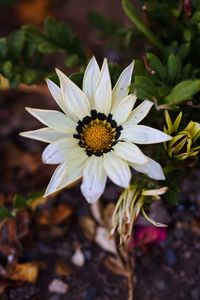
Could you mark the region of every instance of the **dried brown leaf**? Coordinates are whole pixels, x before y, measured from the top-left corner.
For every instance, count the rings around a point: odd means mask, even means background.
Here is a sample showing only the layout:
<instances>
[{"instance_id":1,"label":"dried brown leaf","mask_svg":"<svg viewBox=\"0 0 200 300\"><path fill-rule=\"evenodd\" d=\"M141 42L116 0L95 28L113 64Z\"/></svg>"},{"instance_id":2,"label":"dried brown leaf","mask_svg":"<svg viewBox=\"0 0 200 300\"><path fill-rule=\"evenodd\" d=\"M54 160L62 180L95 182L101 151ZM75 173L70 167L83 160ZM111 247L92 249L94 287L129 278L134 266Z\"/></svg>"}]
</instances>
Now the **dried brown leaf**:
<instances>
[{"instance_id":1,"label":"dried brown leaf","mask_svg":"<svg viewBox=\"0 0 200 300\"><path fill-rule=\"evenodd\" d=\"M37 262L29 262L31 263L26 263L18 264L14 265L10 272L9 277L9 279L16 281L23 281L31 283L35 283L37 280L39 272L39 263Z\"/></svg>"}]
</instances>

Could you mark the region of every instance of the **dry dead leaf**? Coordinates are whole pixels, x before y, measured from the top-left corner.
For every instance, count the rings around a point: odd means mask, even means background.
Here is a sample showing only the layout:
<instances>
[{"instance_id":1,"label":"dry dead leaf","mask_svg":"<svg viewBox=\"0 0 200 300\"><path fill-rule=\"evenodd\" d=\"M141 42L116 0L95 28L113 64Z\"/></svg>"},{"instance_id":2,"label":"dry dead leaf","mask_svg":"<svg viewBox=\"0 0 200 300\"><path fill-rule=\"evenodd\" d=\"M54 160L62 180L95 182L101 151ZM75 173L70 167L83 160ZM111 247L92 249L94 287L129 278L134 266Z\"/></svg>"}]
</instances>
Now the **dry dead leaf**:
<instances>
[{"instance_id":1,"label":"dry dead leaf","mask_svg":"<svg viewBox=\"0 0 200 300\"><path fill-rule=\"evenodd\" d=\"M59 204L59 205L48 210L44 210L42 211L37 219L37 223L40 225L57 225L63 222L72 215L73 211L73 208L70 206L66 204Z\"/></svg>"},{"instance_id":2,"label":"dry dead leaf","mask_svg":"<svg viewBox=\"0 0 200 300\"><path fill-rule=\"evenodd\" d=\"M96 235L95 240L98 245L104 250L112 253L116 255L117 253L116 245L114 239L112 239L111 240L110 235L107 229L103 227L98 227L96 233Z\"/></svg>"},{"instance_id":3,"label":"dry dead leaf","mask_svg":"<svg viewBox=\"0 0 200 300\"><path fill-rule=\"evenodd\" d=\"M30 207L34 212L37 208L38 207L42 205L46 204L49 199L49 197L44 197L46 198L42 197L38 197L36 200L35 198L33 202L31 202Z\"/></svg>"},{"instance_id":4,"label":"dry dead leaf","mask_svg":"<svg viewBox=\"0 0 200 300\"><path fill-rule=\"evenodd\" d=\"M105 266L114 274L119 275L126 276L126 271L123 264L122 263L119 259L118 257L113 257L109 256L111 257L106 257L104 261Z\"/></svg>"},{"instance_id":5,"label":"dry dead leaf","mask_svg":"<svg viewBox=\"0 0 200 300\"><path fill-rule=\"evenodd\" d=\"M88 240L93 241L95 237L96 229L96 225L95 221L91 218L87 216L85 217L81 217L79 221L81 227L85 236Z\"/></svg>"},{"instance_id":6,"label":"dry dead leaf","mask_svg":"<svg viewBox=\"0 0 200 300\"><path fill-rule=\"evenodd\" d=\"M200 221L197 219L193 219L191 223L191 228L192 232L196 233L196 234L200 235Z\"/></svg>"},{"instance_id":7,"label":"dry dead leaf","mask_svg":"<svg viewBox=\"0 0 200 300\"><path fill-rule=\"evenodd\" d=\"M26 263L18 264L14 265L9 275L9 279L16 281L23 281L31 283L35 283L37 280L39 272L39 263L37 262L29 262L31 263Z\"/></svg>"},{"instance_id":8,"label":"dry dead leaf","mask_svg":"<svg viewBox=\"0 0 200 300\"><path fill-rule=\"evenodd\" d=\"M5 280L0 280L0 295L3 294L3 293L7 287L8 286L8 282Z\"/></svg>"},{"instance_id":9,"label":"dry dead leaf","mask_svg":"<svg viewBox=\"0 0 200 300\"><path fill-rule=\"evenodd\" d=\"M110 204L106 205L102 211L102 217L105 227L110 231L112 227L112 216L115 208L115 204L113 203L108 203Z\"/></svg>"},{"instance_id":10,"label":"dry dead leaf","mask_svg":"<svg viewBox=\"0 0 200 300\"><path fill-rule=\"evenodd\" d=\"M68 267L63 261L59 260L56 262L56 266L55 271L56 275L68 277L66 276L70 276L71 272L70 268Z\"/></svg>"},{"instance_id":11,"label":"dry dead leaf","mask_svg":"<svg viewBox=\"0 0 200 300\"><path fill-rule=\"evenodd\" d=\"M66 220L66 219L72 215L73 211L72 207L68 205L64 204L60 204L56 207L57 208L53 210L51 217L52 217L53 223L54 224L56 225L61 223Z\"/></svg>"}]
</instances>

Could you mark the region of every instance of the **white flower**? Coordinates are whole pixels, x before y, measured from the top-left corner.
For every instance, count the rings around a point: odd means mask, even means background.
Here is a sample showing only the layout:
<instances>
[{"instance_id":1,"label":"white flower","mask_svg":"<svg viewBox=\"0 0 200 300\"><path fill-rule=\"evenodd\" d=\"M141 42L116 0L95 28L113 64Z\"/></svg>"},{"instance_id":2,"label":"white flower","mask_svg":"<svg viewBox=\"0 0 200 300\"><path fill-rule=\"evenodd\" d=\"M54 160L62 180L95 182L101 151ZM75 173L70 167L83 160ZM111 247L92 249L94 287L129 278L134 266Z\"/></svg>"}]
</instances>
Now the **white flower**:
<instances>
[{"instance_id":1,"label":"white flower","mask_svg":"<svg viewBox=\"0 0 200 300\"><path fill-rule=\"evenodd\" d=\"M112 91L110 76L107 61L105 58L101 70L93 56L86 69L83 80L83 91L77 86L65 75L60 70L56 70L58 76L60 81L60 88L51 81L47 79L47 83L50 91L53 97L63 112L52 110L46 110L31 108L26 108L28 112L35 117L47 127L36 130L21 133L22 136L50 143L45 149L42 156L44 162L50 164L59 164L52 177L46 191L45 196L49 195L73 183L82 177L82 181L81 190L87 201L91 203L96 201L102 194L105 188L107 176L117 185L127 189L131 179L131 167L140 172L147 174L149 177L160 180L164 180L165 178L161 167L158 163L144 155L136 144L148 144L164 142L170 140L170 136L158 130L142 125L137 125L148 113L153 103L147 100L142 103L133 110L136 100L136 96L132 94L128 95L134 64L130 64L122 73Z\"/></svg>"}]
</instances>

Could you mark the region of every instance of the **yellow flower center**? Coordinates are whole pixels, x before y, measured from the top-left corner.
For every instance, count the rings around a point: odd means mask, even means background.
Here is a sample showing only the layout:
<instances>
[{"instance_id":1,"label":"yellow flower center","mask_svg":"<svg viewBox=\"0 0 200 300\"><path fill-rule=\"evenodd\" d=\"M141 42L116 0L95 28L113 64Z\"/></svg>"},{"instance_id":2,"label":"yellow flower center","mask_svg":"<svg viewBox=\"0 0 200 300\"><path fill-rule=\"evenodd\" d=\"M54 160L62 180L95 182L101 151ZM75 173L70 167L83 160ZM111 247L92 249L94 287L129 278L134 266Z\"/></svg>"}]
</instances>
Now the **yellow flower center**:
<instances>
[{"instance_id":1,"label":"yellow flower center","mask_svg":"<svg viewBox=\"0 0 200 300\"><path fill-rule=\"evenodd\" d=\"M92 124L91 126L87 127L83 133L83 138L87 146L93 151L102 151L111 147L113 139L113 137L112 128L100 123L101 124Z\"/></svg>"},{"instance_id":2,"label":"yellow flower center","mask_svg":"<svg viewBox=\"0 0 200 300\"><path fill-rule=\"evenodd\" d=\"M110 113L106 115L95 110L91 110L91 115L85 117L77 122L76 131L73 136L74 138L79 140L78 145L83 148L85 148L85 151L88 156L94 155L97 156L102 156L103 154L113 150L113 146L117 143L121 133L122 125L118 126L116 121L112 118L112 114Z\"/></svg>"}]
</instances>

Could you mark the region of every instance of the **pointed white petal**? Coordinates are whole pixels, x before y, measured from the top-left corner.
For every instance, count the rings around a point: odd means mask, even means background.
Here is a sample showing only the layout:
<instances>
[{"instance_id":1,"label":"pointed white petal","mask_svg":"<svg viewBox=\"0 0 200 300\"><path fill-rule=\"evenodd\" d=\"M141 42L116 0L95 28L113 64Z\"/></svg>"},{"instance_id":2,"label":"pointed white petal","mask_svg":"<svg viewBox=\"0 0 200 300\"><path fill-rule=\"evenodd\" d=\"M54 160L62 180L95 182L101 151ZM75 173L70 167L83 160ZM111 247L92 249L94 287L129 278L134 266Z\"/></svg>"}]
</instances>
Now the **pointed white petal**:
<instances>
[{"instance_id":1,"label":"pointed white petal","mask_svg":"<svg viewBox=\"0 0 200 300\"><path fill-rule=\"evenodd\" d=\"M131 178L131 172L127 162L123 160L113 152L109 152L103 156L103 165L106 172L109 178L117 185L125 188L129 186Z\"/></svg>"},{"instance_id":2,"label":"pointed white petal","mask_svg":"<svg viewBox=\"0 0 200 300\"><path fill-rule=\"evenodd\" d=\"M125 124L124 125L124 129L125 127L125 126L134 125L138 124L138 123L144 119L153 105L154 103L148 100L145 100L133 110L129 116Z\"/></svg>"},{"instance_id":3,"label":"pointed white petal","mask_svg":"<svg viewBox=\"0 0 200 300\"><path fill-rule=\"evenodd\" d=\"M73 133L76 127L76 123L74 122L64 114L61 112L53 110L47 110L31 108L26 108L27 111L36 118L42 123L58 131L66 133Z\"/></svg>"},{"instance_id":4,"label":"pointed white petal","mask_svg":"<svg viewBox=\"0 0 200 300\"><path fill-rule=\"evenodd\" d=\"M131 83L132 74L134 66L134 62L132 62L121 74L115 86L114 87L112 94L112 97L113 107L117 106L128 94L129 90L129 86Z\"/></svg>"},{"instance_id":5,"label":"pointed white petal","mask_svg":"<svg viewBox=\"0 0 200 300\"><path fill-rule=\"evenodd\" d=\"M55 171L51 179L44 195L44 197L48 196L68 186L80 179L83 173L83 168L84 170L85 163L88 157L85 153L82 153L82 155L80 155L72 157L69 162L65 162L59 165Z\"/></svg>"},{"instance_id":6,"label":"pointed white petal","mask_svg":"<svg viewBox=\"0 0 200 300\"><path fill-rule=\"evenodd\" d=\"M83 174L83 179L81 187L81 190L84 196L89 203L93 203L97 201L102 194L105 188L107 176L105 171L103 167L103 157L97 157L93 156L88 159L88 160L84 169Z\"/></svg>"},{"instance_id":7,"label":"pointed white petal","mask_svg":"<svg viewBox=\"0 0 200 300\"><path fill-rule=\"evenodd\" d=\"M47 84L50 92L56 102L63 111L67 114L67 111L64 101L61 90L54 82L48 79L46 79Z\"/></svg>"},{"instance_id":8,"label":"pointed white petal","mask_svg":"<svg viewBox=\"0 0 200 300\"><path fill-rule=\"evenodd\" d=\"M130 114L133 108L137 98L135 95L131 94L126 97L116 106L111 110L112 115L113 113L113 118L117 123L119 125L123 124L126 121Z\"/></svg>"},{"instance_id":9,"label":"pointed white petal","mask_svg":"<svg viewBox=\"0 0 200 300\"><path fill-rule=\"evenodd\" d=\"M141 125L135 125L131 126L126 126L122 131L121 135L121 139L125 140L138 144L150 144L159 143L171 140L172 138L168 135L165 133L161 131L147 126Z\"/></svg>"},{"instance_id":10,"label":"pointed white petal","mask_svg":"<svg viewBox=\"0 0 200 300\"><path fill-rule=\"evenodd\" d=\"M75 152L79 152L80 153L84 150L78 146L78 144L77 140L71 137L70 138L66 138L58 140L48 145L44 150L42 155L42 159L44 163L49 164L58 164L63 162L69 159L70 155Z\"/></svg>"},{"instance_id":11,"label":"pointed white petal","mask_svg":"<svg viewBox=\"0 0 200 300\"><path fill-rule=\"evenodd\" d=\"M107 60L108 59L104 59L104 60L101 71L99 77L96 89L94 96L95 105L95 109L99 112L107 114L110 112L111 104L111 92L112 88L111 85L111 81L108 67Z\"/></svg>"},{"instance_id":12,"label":"pointed white petal","mask_svg":"<svg viewBox=\"0 0 200 300\"><path fill-rule=\"evenodd\" d=\"M50 143L68 136L66 133L58 132L50 128L46 127L47 128L43 128L31 131L23 132L20 133L20 136L37 140L48 143Z\"/></svg>"},{"instance_id":13,"label":"pointed white petal","mask_svg":"<svg viewBox=\"0 0 200 300\"><path fill-rule=\"evenodd\" d=\"M83 91L87 96L89 100L91 107L91 109L94 109L94 93L96 89L98 78L100 74L100 70L96 60L95 57L92 57L92 58L88 64L84 74L83 83Z\"/></svg>"},{"instance_id":14,"label":"pointed white petal","mask_svg":"<svg viewBox=\"0 0 200 300\"><path fill-rule=\"evenodd\" d=\"M114 147L114 152L118 155L123 159L129 162L134 163L143 164L147 162L147 158L146 157L139 148L139 147L129 142L118 142Z\"/></svg>"},{"instance_id":15,"label":"pointed white petal","mask_svg":"<svg viewBox=\"0 0 200 300\"><path fill-rule=\"evenodd\" d=\"M75 121L81 120L90 113L90 106L87 97L76 84L69 79L64 73L57 69L56 70L57 74L59 78L61 87L62 95L64 99L68 115Z\"/></svg>"},{"instance_id":16,"label":"pointed white petal","mask_svg":"<svg viewBox=\"0 0 200 300\"><path fill-rule=\"evenodd\" d=\"M135 164L131 164L131 168L132 167L137 171L145 174L149 177L153 179L160 180L165 180L165 177L162 168L159 163L155 161L148 157L145 157L148 159L147 163L143 164L144 165Z\"/></svg>"}]
</instances>

